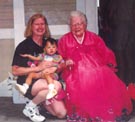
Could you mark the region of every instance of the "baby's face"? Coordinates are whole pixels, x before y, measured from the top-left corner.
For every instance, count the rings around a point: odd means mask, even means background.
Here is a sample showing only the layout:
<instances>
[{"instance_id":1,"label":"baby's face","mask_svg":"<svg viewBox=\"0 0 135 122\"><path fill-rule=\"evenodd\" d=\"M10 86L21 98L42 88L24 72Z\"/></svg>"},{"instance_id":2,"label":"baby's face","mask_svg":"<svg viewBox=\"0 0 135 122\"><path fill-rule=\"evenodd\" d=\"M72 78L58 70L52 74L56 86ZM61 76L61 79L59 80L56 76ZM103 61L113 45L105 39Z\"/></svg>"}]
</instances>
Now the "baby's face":
<instances>
[{"instance_id":1,"label":"baby's face","mask_svg":"<svg viewBox=\"0 0 135 122\"><path fill-rule=\"evenodd\" d=\"M57 48L56 44L52 44L49 42L48 41L44 49L44 51L47 53L45 54L51 55L55 54L57 52Z\"/></svg>"}]
</instances>

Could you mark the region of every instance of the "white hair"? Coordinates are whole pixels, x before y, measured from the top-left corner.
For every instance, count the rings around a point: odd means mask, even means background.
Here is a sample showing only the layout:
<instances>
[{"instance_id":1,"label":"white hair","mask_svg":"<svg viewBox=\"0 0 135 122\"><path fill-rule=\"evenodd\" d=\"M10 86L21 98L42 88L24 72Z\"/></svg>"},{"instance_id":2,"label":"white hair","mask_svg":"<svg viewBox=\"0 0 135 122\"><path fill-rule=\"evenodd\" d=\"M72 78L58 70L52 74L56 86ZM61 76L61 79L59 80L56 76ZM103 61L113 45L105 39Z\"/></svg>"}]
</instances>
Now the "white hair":
<instances>
[{"instance_id":1,"label":"white hair","mask_svg":"<svg viewBox=\"0 0 135 122\"><path fill-rule=\"evenodd\" d=\"M87 19L85 14L80 11L76 10L77 11L71 11L70 16L70 20L74 17L81 17L83 22L86 24L87 24Z\"/></svg>"}]
</instances>

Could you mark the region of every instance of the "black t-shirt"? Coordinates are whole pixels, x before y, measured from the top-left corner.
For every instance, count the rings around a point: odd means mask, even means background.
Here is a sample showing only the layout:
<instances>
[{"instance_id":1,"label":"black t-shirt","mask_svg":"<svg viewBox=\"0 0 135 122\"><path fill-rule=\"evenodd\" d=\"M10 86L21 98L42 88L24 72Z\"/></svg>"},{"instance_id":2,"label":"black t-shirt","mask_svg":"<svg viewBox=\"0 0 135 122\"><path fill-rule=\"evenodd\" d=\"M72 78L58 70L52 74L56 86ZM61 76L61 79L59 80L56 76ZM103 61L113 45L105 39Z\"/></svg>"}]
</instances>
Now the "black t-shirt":
<instances>
[{"instance_id":1,"label":"black t-shirt","mask_svg":"<svg viewBox=\"0 0 135 122\"><path fill-rule=\"evenodd\" d=\"M43 47L41 47L35 43L32 39L33 38L28 38L26 39L19 44L16 49L14 55L12 65L13 66L15 65L23 67L28 67L28 61L30 61L30 59L22 57L22 56L19 55L22 54L30 54L36 56L40 53L44 52L43 51ZM17 80L17 81L19 84L23 84L25 81L27 76L19 76ZM45 41L44 38L43 41Z\"/></svg>"}]
</instances>

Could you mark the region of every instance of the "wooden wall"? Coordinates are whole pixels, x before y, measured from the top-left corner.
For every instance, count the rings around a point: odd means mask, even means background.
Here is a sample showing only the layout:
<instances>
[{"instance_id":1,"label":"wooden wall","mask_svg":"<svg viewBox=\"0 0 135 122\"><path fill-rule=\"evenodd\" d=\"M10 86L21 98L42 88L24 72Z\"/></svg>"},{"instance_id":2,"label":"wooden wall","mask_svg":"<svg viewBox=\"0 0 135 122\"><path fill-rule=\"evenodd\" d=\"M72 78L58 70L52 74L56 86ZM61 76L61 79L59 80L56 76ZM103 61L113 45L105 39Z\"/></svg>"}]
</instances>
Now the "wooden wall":
<instances>
[{"instance_id":1,"label":"wooden wall","mask_svg":"<svg viewBox=\"0 0 135 122\"><path fill-rule=\"evenodd\" d=\"M56 25L54 24L58 25L67 24L67 21L69 13L71 10L75 10L76 8L76 0L25 0L24 3L25 5L26 23L30 15L36 12L38 12L43 13L47 18L49 26L50 25Z\"/></svg>"},{"instance_id":2,"label":"wooden wall","mask_svg":"<svg viewBox=\"0 0 135 122\"><path fill-rule=\"evenodd\" d=\"M0 0L0 28L13 28L13 0Z\"/></svg>"}]
</instances>

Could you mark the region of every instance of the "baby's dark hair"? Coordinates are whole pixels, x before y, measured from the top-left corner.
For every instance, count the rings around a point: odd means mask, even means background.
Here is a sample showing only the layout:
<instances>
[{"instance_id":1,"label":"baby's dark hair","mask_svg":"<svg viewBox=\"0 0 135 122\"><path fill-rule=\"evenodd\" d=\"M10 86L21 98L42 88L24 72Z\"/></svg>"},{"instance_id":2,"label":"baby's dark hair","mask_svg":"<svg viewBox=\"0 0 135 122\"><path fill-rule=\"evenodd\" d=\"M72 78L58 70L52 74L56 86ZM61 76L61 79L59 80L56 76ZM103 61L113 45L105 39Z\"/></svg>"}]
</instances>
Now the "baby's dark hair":
<instances>
[{"instance_id":1,"label":"baby's dark hair","mask_svg":"<svg viewBox=\"0 0 135 122\"><path fill-rule=\"evenodd\" d=\"M46 39L43 45L45 47L48 41L49 42L52 44L56 44L57 47L57 40L53 38L50 38L50 37Z\"/></svg>"}]
</instances>

